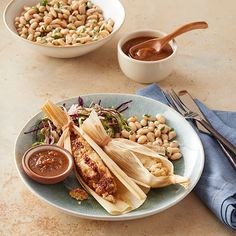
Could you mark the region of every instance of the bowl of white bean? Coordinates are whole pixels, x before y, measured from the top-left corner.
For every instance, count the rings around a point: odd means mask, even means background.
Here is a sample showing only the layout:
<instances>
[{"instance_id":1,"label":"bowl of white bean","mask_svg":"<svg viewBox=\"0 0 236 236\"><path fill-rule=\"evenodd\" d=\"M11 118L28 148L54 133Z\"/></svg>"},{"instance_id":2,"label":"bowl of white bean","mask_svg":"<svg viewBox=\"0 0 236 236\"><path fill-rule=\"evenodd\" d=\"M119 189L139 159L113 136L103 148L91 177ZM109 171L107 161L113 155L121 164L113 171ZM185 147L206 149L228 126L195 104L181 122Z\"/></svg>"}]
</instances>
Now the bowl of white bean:
<instances>
[{"instance_id":1,"label":"bowl of white bean","mask_svg":"<svg viewBox=\"0 0 236 236\"><path fill-rule=\"evenodd\" d=\"M124 8L119 0L39 0L21 0L23 1L12 0L7 6L3 14L4 22L8 30L13 34L15 38L22 42L25 46L29 47L42 54L48 56L60 58L69 58L81 56L94 50L100 47L110 40L123 24L125 17L125 13Z\"/></svg>"}]
</instances>

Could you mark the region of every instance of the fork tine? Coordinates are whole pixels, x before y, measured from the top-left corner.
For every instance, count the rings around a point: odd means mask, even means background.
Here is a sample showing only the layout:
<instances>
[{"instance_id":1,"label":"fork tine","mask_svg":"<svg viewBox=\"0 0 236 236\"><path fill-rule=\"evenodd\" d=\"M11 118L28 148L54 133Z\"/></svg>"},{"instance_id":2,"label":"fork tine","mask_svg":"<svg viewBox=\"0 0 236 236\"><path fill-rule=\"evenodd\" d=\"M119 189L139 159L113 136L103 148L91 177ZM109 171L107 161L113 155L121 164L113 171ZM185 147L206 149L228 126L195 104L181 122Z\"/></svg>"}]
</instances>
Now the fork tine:
<instances>
[{"instance_id":1,"label":"fork tine","mask_svg":"<svg viewBox=\"0 0 236 236\"><path fill-rule=\"evenodd\" d=\"M184 117L186 113L186 111L179 103L179 101L177 101L173 93L172 95L172 92L168 91L167 91L168 96L171 98L172 102L175 106L177 109L178 111L179 109L179 113L183 115Z\"/></svg>"},{"instance_id":2,"label":"fork tine","mask_svg":"<svg viewBox=\"0 0 236 236\"><path fill-rule=\"evenodd\" d=\"M167 97L167 98L170 102L171 103L173 108L183 116L185 116L186 112L183 110L181 108L176 102L169 90L166 90L165 93Z\"/></svg>"},{"instance_id":3,"label":"fork tine","mask_svg":"<svg viewBox=\"0 0 236 236\"><path fill-rule=\"evenodd\" d=\"M189 108L184 104L177 94L172 88L171 91L176 100L177 103L178 101L178 103L185 112L191 112Z\"/></svg>"},{"instance_id":4,"label":"fork tine","mask_svg":"<svg viewBox=\"0 0 236 236\"><path fill-rule=\"evenodd\" d=\"M182 114L183 116L184 114L185 118L187 118L191 119L197 116L197 114L193 112L188 108L186 106L181 100L178 95L177 95L173 89L172 88L171 93L168 94L171 96L171 97L174 103L175 102L179 108L180 109L183 111Z\"/></svg>"},{"instance_id":5,"label":"fork tine","mask_svg":"<svg viewBox=\"0 0 236 236\"><path fill-rule=\"evenodd\" d=\"M168 94L167 91L162 90L162 92L167 101L169 105L170 106L174 109L179 112L178 108L176 107L171 98Z\"/></svg>"}]
</instances>

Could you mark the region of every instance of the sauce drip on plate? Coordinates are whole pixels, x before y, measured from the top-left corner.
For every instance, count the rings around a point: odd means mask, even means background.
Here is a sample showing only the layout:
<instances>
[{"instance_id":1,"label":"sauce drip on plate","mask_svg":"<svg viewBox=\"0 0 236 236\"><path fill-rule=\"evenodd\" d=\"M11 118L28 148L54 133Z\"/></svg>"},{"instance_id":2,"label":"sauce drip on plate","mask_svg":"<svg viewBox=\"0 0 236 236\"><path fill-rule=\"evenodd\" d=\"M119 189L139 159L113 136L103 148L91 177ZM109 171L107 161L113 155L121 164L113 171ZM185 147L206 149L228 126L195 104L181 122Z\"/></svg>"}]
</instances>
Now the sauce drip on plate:
<instances>
[{"instance_id":1,"label":"sauce drip on plate","mask_svg":"<svg viewBox=\"0 0 236 236\"><path fill-rule=\"evenodd\" d=\"M142 61L155 61L163 59L169 57L173 52L173 50L169 43L163 47L161 51L157 52L155 49L149 48L148 53L146 53L145 57L142 57ZM127 55L130 56L129 53L129 49L134 46L138 44L154 38L157 38L155 37L147 37L142 36L144 37L139 37L128 40L122 47L122 51ZM131 57L137 60L140 60L137 55L137 57Z\"/></svg>"}]
</instances>

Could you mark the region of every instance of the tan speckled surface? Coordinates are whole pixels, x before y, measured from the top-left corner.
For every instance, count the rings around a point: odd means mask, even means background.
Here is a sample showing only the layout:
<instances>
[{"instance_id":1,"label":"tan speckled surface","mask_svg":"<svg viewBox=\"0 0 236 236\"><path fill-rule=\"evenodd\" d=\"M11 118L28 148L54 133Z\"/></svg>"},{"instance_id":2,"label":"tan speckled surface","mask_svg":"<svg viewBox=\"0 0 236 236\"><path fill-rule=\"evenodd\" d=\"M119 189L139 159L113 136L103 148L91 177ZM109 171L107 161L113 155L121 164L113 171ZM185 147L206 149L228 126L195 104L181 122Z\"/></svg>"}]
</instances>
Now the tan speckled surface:
<instances>
[{"instance_id":1,"label":"tan speckled surface","mask_svg":"<svg viewBox=\"0 0 236 236\"><path fill-rule=\"evenodd\" d=\"M231 231L225 228L205 206L200 202L196 196L192 193L177 205L162 213L143 219L126 222L100 222L81 219L64 214L42 202L30 193L18 177L13 160L13 153L14 143L18 133L26 121L39 110L41 104L48 98L56 101L81 94L97 92L120 92L133 93L139 88L144 86L128 80L121 72L117 63L116 52L116 44L121 35L129 31L142 28L155 28L167 32L186 22L197 20L207 20L210 28L206 32L195 31L178 38L178 59L174 73L159 84L164 88L187 89L211 107L236 111L236 78L236 43L235 39L236 31L236 16L235 12L236 4L234 0L223 1L217 0L192 0L160 1L122 0L125 6L127 16L126 21L122 29L111 42L91 54L78 58L66 60L50 58L39 55L25 48L8 33L3 24L1 15L0 24L1 39L0 44L0 109L1 119L0 140L1 145L0 152L0 235L87 235L91 236L116 235L213 235L234 235ZM0 0L0 12L2 13L8 0Z\"/></svg>"}]
</instances>

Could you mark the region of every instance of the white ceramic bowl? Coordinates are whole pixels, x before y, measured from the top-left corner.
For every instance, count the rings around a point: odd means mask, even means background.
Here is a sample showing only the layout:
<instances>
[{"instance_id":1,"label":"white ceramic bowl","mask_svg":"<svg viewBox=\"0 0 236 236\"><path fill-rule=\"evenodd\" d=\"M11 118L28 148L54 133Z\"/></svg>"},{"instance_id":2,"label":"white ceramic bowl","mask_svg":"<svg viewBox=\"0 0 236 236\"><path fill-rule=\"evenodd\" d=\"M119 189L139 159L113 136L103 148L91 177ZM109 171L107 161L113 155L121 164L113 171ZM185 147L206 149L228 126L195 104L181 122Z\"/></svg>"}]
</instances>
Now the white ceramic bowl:
<instances>
[{"instance_id":1,"label":"white ceramic bowl","mask_svg":"<svg viewBox=\"0 0 236 236\"><path fill-rule=\"evenodd\" d=\"M19 36L15 28L14 24L14 20L16 16L20 15L21 12L24 6L32 6L37 4L41 0L12 0L7 6L3 14L4 22L9 31L13 34L16 39L22 42L25 46L29 47L38 52L44 55L60 58L70 58L80 56L90 52L100 47L110 40L118 30L119 30L123 23L125 18L125 12L123 7L119 0L92 0L92 2L100 7L103 11L105 19L112 18L115 23L112 33L107 37L98 41L92 43L76 46L49 46L36 43L23 38Z\"/></svg>"},{"instance_id":2,"label":"white ceramic bowl","mask_svg":"<svg viewBox=\"0 0 236 236\"><path fill-rule=\"evenodd\" d=\"M118 59L120 67L122 71L127 77L140 83L148 83L157 82L167 77L171 73L173 69L176 56L177 46L175 40L171 40L170 44L174 52L168 57L161 60L153 61L144 61L136 60L128 56L122 51L122 47L124 43L133 38L144 36L148 36L161 37L167 34L160 31L154 30L138 30L127 35L120 39L118 43Z\"/></svg>"}]
</instances>

